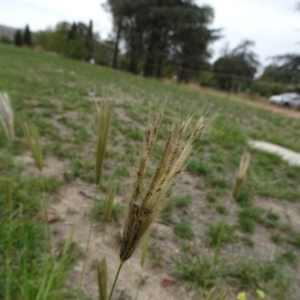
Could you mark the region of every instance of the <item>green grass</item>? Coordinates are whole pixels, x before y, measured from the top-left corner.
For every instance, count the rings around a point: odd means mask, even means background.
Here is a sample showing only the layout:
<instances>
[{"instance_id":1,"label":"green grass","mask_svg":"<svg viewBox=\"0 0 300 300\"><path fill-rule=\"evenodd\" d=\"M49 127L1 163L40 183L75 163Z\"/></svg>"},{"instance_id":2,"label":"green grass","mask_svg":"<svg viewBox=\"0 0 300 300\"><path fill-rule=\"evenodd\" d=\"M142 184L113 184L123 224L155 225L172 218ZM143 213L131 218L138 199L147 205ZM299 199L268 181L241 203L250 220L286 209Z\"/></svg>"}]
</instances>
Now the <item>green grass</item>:
<instances>
[{"instance_id":1,"label":"green grass","mask_svg":"<svg viewBox=\"0 0 300 300\"><path fill-rule=\"evenodd\" d=\"M191 195L185 195L187 196L182 196L174 197L169 201L172 201L173 202L175 207L179 208L183 208L188 207L192 199Z\"/></svg>"},{"instance_id":2,"label":"green grass","mask_svg":"<svg viewBox=\"0 0 300 300\"><path fill-rule=\"evenodd\" d=\"M241 230L245 232L252 233L255 231L256 222L259 220L263 212L263 211L261 208L252 206L248 206L244 208L239 212L239 225Z\"/></svg>"},{"instance_id":3,"label":"green grass","mask_svg":"<svg viewBox=\"0 0 300 300\"><path fill-rule=\"evenodd\" d=\"M182 218L179 222L174 224L173 227L174 233L179 237L183 239L187 239L189 240L193 239L195 235L186 218Z\"/></svg>"},{"instance_id":4,"label":"green grass","mask_svg":"<svg viewBox=\"0 0 300 300\"><path fill-rule=\"evenodd\" d=\"M200 287L216 286L225 278L225 284L250 288L257 286L267 289L270 295L276 295L271 289L278 283L274 290L279 294L270 299L291 299L282 292L284 288L277 280L280 273L280 265L245 259L243 264L238 259L228 266L232 244L228 248L228 257L214 259L216 244L235 242L234 227L220 223L224 216L234 222L238 221L239 228L246 233L254 232L257 226L263 226L269 233L266 242L273 243L286 254L282 260L282 264L288 264L299 256L299 233L289 224L282 224L279 215L260 209L258 199L282 201L284 207L300 201L299 167L292 167L277 156L248 148L247 141L253 139L269 141L300 152L300 125L299 120L233 101L226 96L217 96L181 85L166 83L105 68L67 59L0 44L0 92L7 92L10 96L15 114L15 125L17 140L10 145L0 127L0 179L11 178L13 183L13 226L9 227L3 181L0 181L0 251L0 290L0 297L5 299L9 281L12 295L6 299L35 299L35 294L43 279L43 274L49 273L56 261L44 254L48 251L43 225L35 218L40 211L39 201L43 196L50 201L63 185L80 179L88 183L94 183L94 145L95 141L94 114L94 104L87 93L92 90L101 102L104 96L114 100L114 108L104 164L104 173L101 188L105 190L106 183L116 177L121 183L118 188L118 196L124 198L128 195L128 178L140 152L144 129L152 112L157 112L168 93L169 99L165 107L165 114L158 137L158 144L154 149L147 178L150 177L162 151L169 126L176 119L192 115L201 116L204 110L208 118L215 116L207 129L203 141L198 142L186 166L186 170L191 180L184 179L175 189L161 218L166 222L160 226L171 225L175 235L174 240L169 240L179 249L184 239L193 253L191 257L176 257L175 275ZM64 170L64 182L60 182L56 177L41 177L26 174L26 169L15 163L15 156L23 155L27 148L20 125L24 120L36 124L41 137L44 157L51 156L68 163L69 167ZM247 150L251 155L251 162L247 177L237 199L230 207L222 203L223 198L230 201L240 157ZM61 273L61 282L56 281L52 288L54 295L46 299L72 299L72 293L62 288L73 262L71 253ZM152 251L153 265L173 271L166 261L157 236L153 241ZM253 255L251 246L256 244L253 235L243 234L238 245ZM206 233L209 255L201 255L205 246L205 233L202 228L210 228ZM95 217L101 221L102 209L100 205L95 208ZM27 235L11 235L12 228L18 233L24 231ZM202 225L197 228L195 222L194 218ZM58 73L56 69L63 69L64 73ZM287 246L292 248L294 252L288 252ZM7 249L13 249L11 257Z\"/></svg>"},{"instance_id":5,"label":"green grass","mask_svg":"<svg viewBox=\"0 0 300 300\"><path fill-rule=\"evenodd\" d=\"M210 225L207 232L207 246L210 247L214 248L219 246L223 243L232 243L236 241L235 232L235 228L229 225L224 222L218 222L220 223Z\"/></svg>"},{"instance_id":6,"label":"green grass","mask_svg":"<svg viewBox=\"0 0 300 300\"><path fill-rule=\"evenodd\" d=\"M218 264L216 264L214 258L207 255L203 254L193 258L186 255L182 255L182 256L174 260L174 268L173 275L178 278L183 279L192 284L197 286L206 288L210 288L216 284L217 280L226 274L226 268L224 260L219 260Z\"/></svg>"},{"instance_id":7,"label":"green grass","mask_svg":"<svg viewBox=\"0 0 300 300\"><path fill-rule=\"evenodd\" d=\"M174 265L173 275L190 283L193 287L197 286L205 289L218 285L222 286L225 283L233 283L233 285L237 291L243 290L255 292L256 289L260 289L264 291L273 299L286 299L291 282L291 279L285 273L279 260L264 260L241 258L237 259L231 259L231 261L227 261L222 257L218 257L210 256L206 254L202 254L196 257L191 257L185 254L176 259L173 259Z\"/></svg>"}]
</instances>

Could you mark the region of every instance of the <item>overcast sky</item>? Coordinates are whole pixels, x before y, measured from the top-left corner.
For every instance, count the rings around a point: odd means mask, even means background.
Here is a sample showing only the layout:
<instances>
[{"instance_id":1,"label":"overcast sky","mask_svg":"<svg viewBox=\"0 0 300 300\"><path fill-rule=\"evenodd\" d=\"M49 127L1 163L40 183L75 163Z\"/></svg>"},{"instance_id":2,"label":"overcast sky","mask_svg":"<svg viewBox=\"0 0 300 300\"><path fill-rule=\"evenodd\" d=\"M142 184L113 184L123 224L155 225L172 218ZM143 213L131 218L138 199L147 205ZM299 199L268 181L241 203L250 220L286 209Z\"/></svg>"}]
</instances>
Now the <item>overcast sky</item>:
<instances>
[{"instance_id":1,"label":"overcast sky","mask_svg":"<svg viewBox=\"0 0 300 300\"><path fill-rule=\"evenodd\" d=\"M300 12L295 12L296 0L195 0L199 5L204 4L209 4L215 9L215 17L212 28L222 28L222 32L223 38L211 46L215 59L219 54L227 41L231 48L235 46L243 39L249 39L255 41L255 50L258 55L260 60L264 65L268 63L267 58L271 56L279 54L300 52ZM49 26L54 26L60 21L65 20L70 22L77 21L82 21L86 23L92 18L95 30L100 33L101 38L106 38L112 29L111 22L111 16L100 6L107 0L86 0L82 1L60 0L56 1L50 0L0 0L0 24L19 28L23 28L28 23L33 31L45 29Z\"/></svg>"}]
</instances>

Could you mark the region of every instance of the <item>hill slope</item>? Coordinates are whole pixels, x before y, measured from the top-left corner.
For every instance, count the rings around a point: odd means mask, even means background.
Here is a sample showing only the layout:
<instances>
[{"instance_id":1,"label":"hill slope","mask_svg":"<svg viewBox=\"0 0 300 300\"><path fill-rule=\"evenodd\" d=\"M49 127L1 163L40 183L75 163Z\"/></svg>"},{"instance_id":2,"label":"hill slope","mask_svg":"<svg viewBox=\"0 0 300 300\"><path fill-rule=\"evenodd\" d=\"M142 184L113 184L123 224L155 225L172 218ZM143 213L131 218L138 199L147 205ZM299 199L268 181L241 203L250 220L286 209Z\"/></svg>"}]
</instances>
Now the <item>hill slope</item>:
<instances>
[{"instance_id":1,"label":"hill slope","mask_svg":"<svg viewBox=\"0 0 300 300\"><path fill-rule=\"evenodd\" d=\"M198 144L186 168L172 188L169 198L170 204L153 230L147 264L142 270L139 265L139 254L135 254L122 271L117 294L133 298L139 285L139 299L181 299L187 295L199 295L198 291L216 286L225 290L232 300L239 290L248 290L250 300L256 288L263 289L271 299L299 299L300 295L298 277L300 250L300 201L299 168L291 167L276 156L249 149L246 142L250 139L265 140L300 152L300 124L298 120L207 94L171 83L165 83L71 60L4 45L0 45L0 92L6 92L10 95L15 113L17 141L12 147L6 140L4 132L0 130L0 176L11 176L16 182L21 178L12 171L17 163L22 178L36 178L40 175L35 171L23 138L20 122L29 121L36 124L42 137L42 142L46 165L42 175L49 180L55 180L56 187L47 191L50 206L60 217L60 221L51 225L53 252L66 239L73 223L78 223L74 238L80 252L84 251L88 232L94 187L94 144L95 140L94 103L107 99L112 101L114 108L103 174L101 199L111 179L118 179L117 203L119 212L125 206L132 181L130 177L139 156L144 130L148 122L159 111L164 100L168 98L165 108L165 114L148 177L159 158L170 124L174 121L192 115L199 118L203 113L210 120L205 137ZM105 234L99 225L93 229L91 250L84 279L83 295L96 299L97 289L94 261L107 257L110 287L118 262L118 241L124 218L121 211L109 225ZM247 178L237 202L231 200L234 181L240 158L245 151L251 152L251 163ZM74 286L78 283L82 262L79 254L66 286ZM8 165L7 154L14 163Z\"/></svg>"}]
</instances>

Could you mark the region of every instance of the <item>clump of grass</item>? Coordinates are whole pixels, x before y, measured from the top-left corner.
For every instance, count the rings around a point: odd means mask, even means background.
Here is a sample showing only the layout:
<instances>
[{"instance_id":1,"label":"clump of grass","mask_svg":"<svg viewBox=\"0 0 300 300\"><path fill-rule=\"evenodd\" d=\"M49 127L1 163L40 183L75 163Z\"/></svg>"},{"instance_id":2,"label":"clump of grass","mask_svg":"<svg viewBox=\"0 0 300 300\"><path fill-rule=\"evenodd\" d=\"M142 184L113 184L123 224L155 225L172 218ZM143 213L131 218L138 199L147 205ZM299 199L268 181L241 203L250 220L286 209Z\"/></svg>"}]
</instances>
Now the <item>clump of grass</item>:
<instances>
[{"instance_id":1,"label":"clump of grass","mask_svg":"<svg viewBox=\"0 0 300 300\"><path fill-rule=\"evenodd\" d=\"M215 263L215 257L204 254L199 255L199 256L192 258L186 255L182 255L180 258L174 259L174 268L173 275L177 277L185 280L197 286L205 288L212 288L215 284L218 279L226 274L226 266L223 260L219 259L218 264Z\"/></svg>"},{"instance_id":2,"label":"clump of grass","mask_svg":"<svg viewBox=\"0 0 300 300\"><path fill-rule=\"evenodd\" d=\"M276 244L281 244L283 242L283 238L280 234L276 233L271 235L271 240Z\"/></svg>"},{"instance_id":3,"label":"clump of grass","mask_svg":"<svg viewBox=\"0 0 300 300\"><path fill-rule=\"evenodd\" d=\"M244 153L241 158L239 168L237 172L236 177L235 186L233 192L233 197L235 200L237 196L244 180L245 180L246 175L250 162L250 154L248 153Z\"/></svg>"},{"instance_id":4,"label":"clump of grass","mask_svg":"<svg viewBox=\"0 0 300 300\"><path fill-rule=\"evenodd\" d=\"M257 207L252 206L248 206L244 208L239 212L239 223L241 230L247 232L251 233L254 232L255 228L255 222L260 220L260 217L263 212L263 210Z\"/></svg>"},{"instance_id":5,"label":"clump of grass","mask_svg":"<svg viewBox=\"0 0 300 300\"><path fill-rule=\"evenodd\" d=\"M184 196L176 197L175 197L171 200L174 202L174 206L178 208L183 208L187 207L190 203L192 199L193 198L189 195Z\"/></svg>"},{"instance_id":6,"label":"clump of grass","mask_svg":"<svg viewBox=\"0 0 300 300\"><path fill-rule=\"evenodd\" d=\"M194 237L194 233L187 220L185 219L181 219L180 222L174 224L173 229L175 234L181 238L186 239L193 239Z\"/></svg>"},{"instance_id":7,"label":"clump of grass","mask_svg":"<svg viewBox=\"0 0 300 300\"><path fill-rule=\"evenodd\" d=\"M228 214L228 210L226 206L222 205L217 205L216 208L216 210L219 214L226 215Z\"/></svg>"},{"instance_id":8,"label":"clump of grass","mask_svg":"<svg viewBox=\"0 0 300 300\"><path fill-rule=\"evenodd\" d=\"M208 247L217 247L222 244L222 242L226 243L230 243L234 242L235 238L234 231L235 231L234 227L230 226L223 222L218 223L213 225L210 225L207 233L208 237L207 244Z\"/></svg>"},{"instance_id":9,"label":"clump of grass","mask_svg":"<svg viewBox=\"0 0 300 300\"><path fill-rule=\"evenodd\" d=\"M206 197L205 195L207 201L210 203L215 203L217 201L217 197L216 197L215 193L211 192L206 193Z\"/></svg>"},{"instance_id":10,"label":"clump of grass","mask_svg":"<svg viewBox=\"0 0 300 300\"><path fill-rule=\"evenodd\" d=\"M244 189L242 187L236 196L235 201L241 206L248 206L252 203L251 202L250 194Z\"/></svg>"},{"instance_id":11,"label":"clump of grass","mask_svg":"<svg viewBox=\"0 0 300 300\"><path fill-rule=\"evenodd\" d=\"M210 164L205 161L200 161L195 160L191 161L187 167L187 169L188 171L205 177L209 176L212 172L212 168Z\"/></svg>"},{"instance_id":12,"label":"clump of grass","mask_svg":"<svg viewBox=\"0 0 300 300\"><path fill-rule=\"evenodd\" d=\"M262 261L245 259L241 259L233 264L228 274L231 278L235 279L235 283L241 288L252 289L263 288L267 284L272 281L278 284L285 279L283 275L279 264L275 261Z\"/></svg>"},{"instance_id":13,"label":"clump of grass","mask_svg":"<svg viewBox=\"0 0 300 300\"><path fill-rule=\"evenodd\" d=\"M258 220L261 224L268 228L272 228L273 229L279 227L279 221L280 217L277 214L270 211L266 214L266 215Z\"/></svg>"},{"instance_id":14,"label":"clump of grass","mask_svg":"<svg viewBox=\"0 0 300 300\"><path fill-rule=\"evenodd\" d=\"M5 93L0 93L0 122L2 126L6 136L9 141L13 141L15 137L14 124L14 115L9 96Z\"/></svg>"},{"instance_id":15,"label":"clump of grass","mask_svg":"<svg viewBox=\"0 0 300 300\"><path fill-rule=\"evenodd\" d=\"M94 221L99 221L105 223L106 205L107 207L106 201L107 200L103 199L99 201L96 201L95 205L92 208L91 213L91 217L92 217ZM118 216L123 214L125 209L123 204L119 203L112 204L111 215L109 219L109 220L114 219L116 219Z\"/></svg>"}]
</instances>

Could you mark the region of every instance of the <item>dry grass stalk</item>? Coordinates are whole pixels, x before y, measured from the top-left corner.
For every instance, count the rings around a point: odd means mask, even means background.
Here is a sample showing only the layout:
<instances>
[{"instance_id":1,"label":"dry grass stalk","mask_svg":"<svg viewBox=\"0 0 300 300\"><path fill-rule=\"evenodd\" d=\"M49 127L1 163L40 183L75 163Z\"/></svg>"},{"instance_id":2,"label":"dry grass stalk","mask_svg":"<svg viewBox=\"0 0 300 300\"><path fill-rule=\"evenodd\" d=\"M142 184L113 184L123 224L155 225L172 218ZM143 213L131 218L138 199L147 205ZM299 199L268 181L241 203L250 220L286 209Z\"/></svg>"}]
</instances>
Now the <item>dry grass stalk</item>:
<instances>
[{"instance_id":1,"label":"dry grass stalk","mask_svg":"<svg viewBox=\"0 0 300 300\"><path fill-rule=\"evenodd\" d=\"M31 152L35 162L37 168L41 171L42 171L43 167L43 159L41 146L38 131L36 126L32 124L24 123L22 125L22 129L26 139L27 144Z\"/></svg>"},{"instance_id":2,"label":"dry grass stalk","mask_svg":"<svg viewBox=\"0 0 300 300\"><path fill-rule=\"evenodd\" d=\"M13 141L15 137L14 124L14 115L9 96L5 93L1 93L0 96L0 122L2 126L6 136L9 141Z\"/></svg>"},{"instance_id":3,"label":"dry grass stalk","mask_svg":"<svg viewBox=\"0 0 300 300\"><path fill-rule=\"evenodd\" d=\"M238 194L243 182L244 182L250 162L250 154L246 152L246 153L243 154L241 158L239 168L236 175L235 188L234 186L233 197L235 200L238 195Z\"/></svg>"},{"instance_id":4,"label":"dry grass stalk","mask_svg":"<svg viewBox=\"0 0 300 300\"><path fill-rule=\"evenodd\" d=\"M112 212L113 206L116 190L116 183L115 181L111 181L109 186L108 191L106 195L104 211L104 220L106 224L109 220L110 220Z\"/></svg>"},{"instance_id":5,"label":"dry grass stalk","mask_svg":"<svg viewBox=\"0 0 300 300\"><path fill-rule=\"evenodd\" d=\"M142 187L145 171L149 162L151 153L161 120L161 114L155 123L154 127L148 126L146 133L144 144L144 148L141 156L138 170L132 193L129 202L127 216L125 222L119 255L122 263L129 259L144 235L149 229L151 225L158 217L165 204L164 197L173 180L180 172L195 143L199 140L202 135L204 128L204 122L203 117L198 121L188 140L185 140L185 134L190 123L190 119L182 123L176 134L175 129L175 125L171 126L162 156L158 164L155 172L143 196L140 193Z\"/></svg>"},{"instance_id":6,"label":"dry grass stalk","mask_svg":"<svg viewBox=\"0 0 300 300\"><path fill-rule=\"evenodd\" d=\"M102 172L102 168L104 159L107 138L110 124L110 122L112 107L111 103L108 101L103 101L100 108L100 110L96 104L96 111L97 113L96 118L97 130L96 153L95 178L95 181L97 186L99 185Z\"/></svg>"},{"instance_id":7,"label":"dry grass stalk","mask_svg":"<svg viewBox=\"0 0 300 300\"><path fill-rule=\"evenodd\" d=\"M99 300L107 300L107 269L106 260L104 257L99 264L99 262L97 262L97 272L98 282L99 296Z\"/></svg>"}]
</instances>

